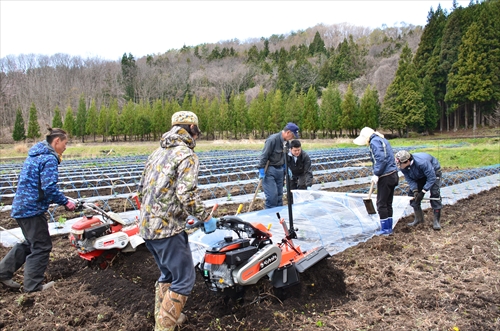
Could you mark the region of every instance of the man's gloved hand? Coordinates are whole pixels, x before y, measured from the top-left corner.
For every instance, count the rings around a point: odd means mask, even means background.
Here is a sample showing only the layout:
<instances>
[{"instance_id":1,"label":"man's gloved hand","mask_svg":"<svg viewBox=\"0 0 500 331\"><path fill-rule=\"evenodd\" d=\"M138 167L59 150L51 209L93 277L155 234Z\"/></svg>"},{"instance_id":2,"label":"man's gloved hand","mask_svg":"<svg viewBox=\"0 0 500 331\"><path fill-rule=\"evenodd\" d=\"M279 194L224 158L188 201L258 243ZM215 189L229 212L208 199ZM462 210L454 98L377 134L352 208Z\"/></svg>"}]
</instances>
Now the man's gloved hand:
<instances>
[{"instance_id":1,"label":"man's gloved hand","mask_svg":"<svg viewBox=\"0 0 500 331\"><path fill-rule=\"evenodd\" d=\"M292 178L293 180L293 175L291 170L292 169L288 168L288 174L291 180Z\"/></svg>"},{"instance_id":2,"label":"man's gloved hand","mask_svg":"<svg viewBox=\"0 0 500 331\"><path fill-rule=\"evenodd\" d=\"M371 182L375 184L377 184L378 180L379 177L375 175L371 177Z\"/></svg>"},{"instance_id":3,"label":"man's gloved hand","mask_svg":"<svg viewBox=\"0 0 500 331\"><path fill-rule=\"evenodd\" d=\"M420 204L423 199L425 193L422 191L414 191L414 201L416 204Z\"/></svg>"},{"instance_id":4,"label":"man's gloved hand","mask_svg":"<svg viewBox=\"0 0 500 331\"><path fill-rule=\"evenodd\" d=\"M216 218L212 217L209 220L204 222L204 232L207 234L214 232L216 230L217 222L218 221Z\"/></svg>"},{"instance_id":5,"label":"man's gloved hand","mask_svg":"<svg viewBox=\"0 0 500 331\"><path fill-rule=\"evenodd\" d=\"M76 207L75 203L74 203L70 200L69 199L65 205L65 210L70 211L74 211Z\"/></svg>"},{"instance_id":6,"label":"man's gloved hand","mask_svg":"<svg viewBox=\"0 0 500 331\"><path fill-rule=\"evenodd\" d=\"M259 168L259 179L263 179L265 176L265 169L263 168Z\"/></svg>"},{"instance_id":7,"label":"man's gloved hand","mask_svg":"<svg viewBox=\"0 0 500 331\"><path fill-rule=\"evenodd\" d=\"M311 190L313 189L309 186L308 188L307 186L307 190Z\"/></svg>"}]
</instances>

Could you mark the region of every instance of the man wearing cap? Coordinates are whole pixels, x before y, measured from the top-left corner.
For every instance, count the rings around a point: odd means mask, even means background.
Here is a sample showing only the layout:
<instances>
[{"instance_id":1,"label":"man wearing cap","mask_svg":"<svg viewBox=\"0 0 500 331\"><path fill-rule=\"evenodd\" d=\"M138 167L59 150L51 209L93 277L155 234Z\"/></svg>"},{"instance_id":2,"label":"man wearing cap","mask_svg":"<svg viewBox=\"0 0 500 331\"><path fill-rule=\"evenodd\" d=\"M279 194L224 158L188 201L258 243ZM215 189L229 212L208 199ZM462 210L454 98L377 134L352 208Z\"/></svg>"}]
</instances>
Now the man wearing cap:
<instances>
[{"instance_id":1,"label":"man wearing cap","mask_svg":"<svg viewBox=\"0 0 500 331\"><path fill-rule=\"evenodd\" d=\"M413 222L408 224L408 226L414 226L424 221L424 215L421 206L421 202L425 194L430 191L430 198L438 198L430 201L434 216L433 227L434 230L441 230L440 219L442 205L440 193L440 186L442 173L439 161L431 155L426 153L418 153L410 154L407 150L402 150L396 153L395 158L398 166L405 177L410 189L408 195L415 197L409 203L413 207L415 218Z\"/></svg>"},{"instance_id":2,"label":"man wearing cap","mask_svg":"<svg viewBox=\"0 0 500 331\"><path fill-rule=\"evenodd\" d=\"M172 115L172 128L161 137L160 146L148 157L138 188L138 194L142 201L140 212L140 235L145 241L147 247L152 253L161 273L156 285L155 312L155 330L172 330L186 319L181 312L195 283L195 272L187 234L185 230L186 218L190 215L205 221L204 228L206 233L214 232L217 221L206 212L197 191L199 160L194 151L196 140L201 133L198 127L198 118L194 113L187 111L179 111Z\"/></svg>"},{"instance_id":3,"label":"man wearing cap","mask_svg":"<svg viewBox=\"0 0 500 331\"><path fill-rule=\"evenodd\" d=\"M371 160L373 164L373 175L371 181L377 185L377 208L381 225L381 232L384 234L391 234L393 230L393 212L392 205L395 187L399 184L399 177L397 171L397 167L394 158L394 154L391 146L381 133L375 131L369 127L365 127L361 131L359 136L353 141L356 145L363 146L369 146Z\"/></svg>"},{"instance_id":4,"label":"man wearing cap","mask_svg":"<svg viewBox=\"0 0 500 331\"><path fill-rule=\"evenodd\" d=\"M294 123L288 122L282 131L271 135L266 140L265 145L261 153L258 166L259 172L259 177L262 181L262 185L266 199L265 204L266 209L284 205L283 204L283 189L285 165L284 156L285 158L284 146L285 142L299 137L298 136L299 127Z\"/></svg>"}]
</instances>

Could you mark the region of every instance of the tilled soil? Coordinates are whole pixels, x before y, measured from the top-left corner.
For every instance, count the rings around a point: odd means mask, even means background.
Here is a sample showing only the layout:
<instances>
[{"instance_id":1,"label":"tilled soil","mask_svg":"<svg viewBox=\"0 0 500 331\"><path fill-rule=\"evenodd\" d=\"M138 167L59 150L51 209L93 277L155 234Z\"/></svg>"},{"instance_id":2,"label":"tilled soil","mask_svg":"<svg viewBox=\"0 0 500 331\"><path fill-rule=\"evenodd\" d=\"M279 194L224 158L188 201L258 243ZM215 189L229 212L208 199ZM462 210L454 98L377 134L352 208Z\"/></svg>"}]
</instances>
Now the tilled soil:
<instances>
[{"instance_id":1,"label":"tilled soil","mask_svg":"<svg viewBox=\"0 0 500 331\"><path fill-rule=\"evenodd\" d=\"M226 301L208 291L199 274L194 289L184 309L188 319L180 330L353 330L500 330L500 186L442 208L442 231L434 231L431 226L432 212L426 210L426 222L414 228L406 227L413 217L400 220L392 236L379 236L320 262L301 274L301 284L281 291L274 291L267 280L263 279L256 285L247 287L243 302ZM142 244L135 253L120 254L106 270L90 268L77 254L65 236L53 238L54 246L45 281L56 281L54 288L43 292L25 294L0 287L0 330L121 330L125 331L154 330L154 285L159 273L152 256ZM220 213L233 214L238 206L221 206ZM14 275L14 280L22 283L22 269ZM0 257L5 256L10 249L0 247ZM0 219L0 225L7 223L8 219ZM262 207L262 202L258 200L256 209Z\"/></svg>"}]
</instances>

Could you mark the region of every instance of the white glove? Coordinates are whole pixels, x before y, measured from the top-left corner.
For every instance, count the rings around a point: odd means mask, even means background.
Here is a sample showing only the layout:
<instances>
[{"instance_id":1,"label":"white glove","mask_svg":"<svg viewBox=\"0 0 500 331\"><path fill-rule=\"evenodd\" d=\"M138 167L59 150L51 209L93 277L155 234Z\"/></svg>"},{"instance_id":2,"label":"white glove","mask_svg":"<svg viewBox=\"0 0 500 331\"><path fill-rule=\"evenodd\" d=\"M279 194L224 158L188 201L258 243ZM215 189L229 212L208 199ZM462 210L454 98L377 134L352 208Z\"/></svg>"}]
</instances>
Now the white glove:
<instances>
[{"instance_id":1,"label":"white glove","mask_svg":"<svg viewBox=\"0 0 500 331\"><path fill-rule=\"evenodd\" d=\"M375 175L373 177L372 175L371 181L372 183L377 184L378 180L379 177Z\"/></svg>"}]
</instances>

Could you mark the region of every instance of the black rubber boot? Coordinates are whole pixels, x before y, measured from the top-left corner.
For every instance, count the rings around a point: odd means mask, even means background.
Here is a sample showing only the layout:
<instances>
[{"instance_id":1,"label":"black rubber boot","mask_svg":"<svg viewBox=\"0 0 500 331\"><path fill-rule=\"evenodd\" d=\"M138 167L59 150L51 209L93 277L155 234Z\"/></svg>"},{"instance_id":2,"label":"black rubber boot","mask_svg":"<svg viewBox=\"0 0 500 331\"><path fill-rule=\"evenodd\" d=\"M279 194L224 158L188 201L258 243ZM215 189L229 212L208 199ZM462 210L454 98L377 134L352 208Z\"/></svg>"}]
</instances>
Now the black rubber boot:
<instances>
[{"instance_id":1,"label":"black rubber boot","mask_svg":"<svg viewBox=\"0 0 500 331\"><path fill-rule=\"evenodd\" d=\"M423 223L424 219L424 215L420 205L419 207L414 207L414 214L415 218L413 222L411 223L406 224L411 227L415 226L420 223Z\"/></svg>"},{"instance_id":2,"label":"black rubber boot","mask_svg":"<svg viewBox=\"0 0 500 331\"><path fill-rule=\"evenodd\" d=\"M436 230L441 230L440 221L440 214L441 216L440 210L434 210L434 216L433 229Z\"/></svg>"}]
</instances>

